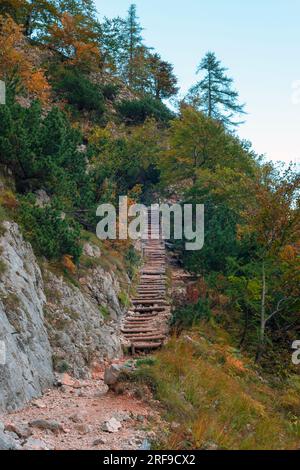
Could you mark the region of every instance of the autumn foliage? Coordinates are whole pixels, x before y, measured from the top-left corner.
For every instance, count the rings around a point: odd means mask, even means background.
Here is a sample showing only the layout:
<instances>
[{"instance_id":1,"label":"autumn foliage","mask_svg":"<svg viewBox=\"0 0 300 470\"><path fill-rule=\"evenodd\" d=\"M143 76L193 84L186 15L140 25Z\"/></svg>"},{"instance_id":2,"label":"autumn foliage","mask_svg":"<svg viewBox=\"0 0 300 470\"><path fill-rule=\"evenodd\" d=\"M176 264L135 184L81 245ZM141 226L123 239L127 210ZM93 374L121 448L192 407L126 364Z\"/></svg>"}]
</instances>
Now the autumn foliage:
<instances>
[{"instance_id":1,"label":"autumn foliage","mask_svg":"<svg viewBox=\"0 0 300 470\"><path fill-rule=\"evenodd\" d=\"M49 41L54 48L60 52L67 58L69 65L76 66L86 71L99 67L101 60L99 48L97 41L97 35L87 26L82 21L82 17L79 15L73 16L67 13L64 13L61 18L60 24L55 24L49 29L50 35Z\"/></svg>"},{"instance_id":2,"label":"autumn foliage","mask_svg":"<svg viewBox=\"0 0 300 470\"><path fill-rule=\"evenodd\" d=\"M27 94L40 99L43 103L48 101L50 92L50 88L43 69L39 67L34 48L30 47L23 34L22 26L16 24L10 16L4 16L0 15L0 79L6 82L7 86L12 86L19 92L24 90Z\"/></svg>"}]
</instances>

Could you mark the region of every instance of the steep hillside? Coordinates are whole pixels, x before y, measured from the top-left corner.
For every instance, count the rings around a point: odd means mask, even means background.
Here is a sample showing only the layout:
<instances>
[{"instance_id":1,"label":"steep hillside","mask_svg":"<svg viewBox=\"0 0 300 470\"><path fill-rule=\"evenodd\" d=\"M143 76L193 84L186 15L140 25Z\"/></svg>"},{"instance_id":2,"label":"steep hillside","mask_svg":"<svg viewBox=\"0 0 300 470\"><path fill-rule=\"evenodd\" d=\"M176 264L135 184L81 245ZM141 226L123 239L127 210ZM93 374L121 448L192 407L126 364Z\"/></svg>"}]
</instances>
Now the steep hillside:
<instances>
[{"instance_id":1,"label":"steep hillside","mask_svg":"<svg viewBox=\"0 0 300 470\"><path fill-rule=\"evenodd\" d=\"M152 390L155 399L160 401L164 410L162 414L169 424L153 446L158 449L247 450L299 449L300 441L299 413L300 409L299 386L300 388L299 374L292 374L285 380L266 374L238 349L226 331L215 324L202 322L195 328L178 337L174 336L163 351L141 363L134 379L140 385L145 384Z\"/></svg>"},{"instance_id":2,"label":"steep hillside","mask_svg":"<svg viewBox=\"0 0 300 470\"><path fill-rule=\"evenodd\" d=\"M95 415L90 418L91 429L78 426L65 410L64 425L49 423L53 403L56 415L73 395L72 407L80 406L80 397L92 415L89 398L99 399L97 410L106 427L115 402L122 413L125 405L104 383L104 368L114 360L131 371L129 389L117 380L115 392L123 393L126 406L144 409L143 399L150 400L163 433L151 438L153 447L181 449L292 449L299 448L299 364L291 356L299 341L300 323L300 221L300 175L292 164L286 169L257 154L250 143L239 136L239 125L246 112L227 70L214 52L207 52L198 65L196 83L181 97L173 66L146 42L135 4L130 6L127 15L101 19L93 1L61 0L7 0L0 5L0 300L0 411L28 421L42 409L51 448L61 448L60 435L72 431L63 448L73 448L84 434L87 447L93 448L92 432L100 432ZM134 291L143 254L139 241L117 236L125 225L118 210L120 196L127 196L128 206L161 202L178 204L170 221L168 278L154 280L154 287L143 283ZM152 302L158 291L164 293L167 285L173 312L169 327L160 332L160 324L148 323L150 338L165 340L167 330L172 329L172 339L158 354L143 361L120 359L125 348L120 335L120 326L132 298L140 311L145 312L138 302ZM115 208L116 239L98 239L99 208L103 203ZM0 448L11 448L11 436L16 446L25 446L29 436L14 436L0 424ZM120 420L116 433L122 428L122 442L111 438L110 445L134 447L121 423L131 421L133 437L139 420L131 417ZM43 395L42 408L31 403L23 412L24 405ZM38 422L35 437L44 437ZM129 317L128 325L134 330L136 320ZM198 249L188 249L199 238ZM193 213L181 218L188 207ZM150 260L159 272L158 260ZM144 429L140 436L149 437Z\"/></svg>"}]
</instances>

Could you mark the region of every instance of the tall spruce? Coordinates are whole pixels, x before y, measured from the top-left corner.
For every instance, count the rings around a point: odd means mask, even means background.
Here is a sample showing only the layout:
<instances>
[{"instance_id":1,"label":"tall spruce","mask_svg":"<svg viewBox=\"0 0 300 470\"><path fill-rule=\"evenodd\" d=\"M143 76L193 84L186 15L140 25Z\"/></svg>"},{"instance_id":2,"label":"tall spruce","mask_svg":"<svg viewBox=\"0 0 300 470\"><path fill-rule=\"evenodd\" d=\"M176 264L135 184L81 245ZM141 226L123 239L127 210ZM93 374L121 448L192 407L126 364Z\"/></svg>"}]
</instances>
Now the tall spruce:
<instances>
[{"instance_id":1,"label":"tall spruce","mask_svg":"<svg viewBox=\"0 0 300 470\"><path fill-rule=\"evenodd\" d=\"M126 46L128 58L127 71L127 77L129 85L132 85L134 80L136 60L136 56L142 45L142 38L141 33L143 29L139 23L139 19L137 15L136 9L136 5L132 4L129 8L126 23Z\"/></svg>"},{"instance_id":2,"label":"tall spruce","mask_svg":"<svg viewBox=\"0 0 300 470\"><path fill-rule=\"evenodd\" d=\"M197 74L204 72L204 78L193 86L189 92L188 99L208 116L221 122L227 127L237 126L242 123L234 120L235 116L245 114L244 107L245 105L238 102L239 93L233 87L233 79L229 77L225 73L228 69L222 66L221 63L213 52L208 52L201 62L197 70Z\"/></svg>"}]
</instances>

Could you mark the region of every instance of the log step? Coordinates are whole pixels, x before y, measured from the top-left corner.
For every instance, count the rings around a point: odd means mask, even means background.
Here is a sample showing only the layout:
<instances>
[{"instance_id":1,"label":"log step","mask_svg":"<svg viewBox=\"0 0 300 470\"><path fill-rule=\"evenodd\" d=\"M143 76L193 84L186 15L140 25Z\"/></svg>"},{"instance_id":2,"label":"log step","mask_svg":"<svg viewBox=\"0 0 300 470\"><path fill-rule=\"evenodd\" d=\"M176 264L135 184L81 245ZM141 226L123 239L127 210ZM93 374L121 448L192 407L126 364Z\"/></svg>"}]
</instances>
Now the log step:
<instances>
[{"instance_id":1,"label":"log step","mask_svg":"<svg viewBox=\"0 0 300 470\"><path fill-rule=\"evenodd\" d=\"M162 346L162 342L152 342L154 343L148 342L143 343L135 342L131 345L133 349L157 349L161 347Z\"/></svg>"},{"instance_id":2,"label":"log step","mask_svg":"<svg viewBox=\"0 0 300 470\"><path fill-rule=\"evenodd\" d=\"M157 306L155 307L134 307L133 311L136 312L152 312L157 315L158 311L159 312L165 311L165 307L161 307Z\"/></svg>"},{"instance_id":3,"label":"log step","mask_svg":"<svg viewBox=\"0 0 300 470\"><path fill-rule=\"evenodd\" d=\"M146 336L131 336L130 338L132 341L133 342L153 341L158 340L163 340L167 337L164 335L153 335L148 336L144 335Z\"/></svg>"},{"instance_id":4,"label":"log step","mask_svg":"<svg viewBox=\"0 0 300 470\"><path fill-rule=\"evenodd\" d=\"M140 328L125 329L121 329L122 332L126 335L136 333L149 333L153 332L153 328L144 328L138 327Z\"/></svg>"},{"instance_id":5,"label":"log step","mask_svg":"<svg viewBox=\"0 0 300 470\"><path fill-rule=\"evenodd\" d=\"M141 299L136 299L138 300L133 299L132 302L132 304L137 305L151 305L160 304L167 305L167 302L165 300L161 299L153 301L146 299L145 300Z\"/></svg>"}]
</instances>

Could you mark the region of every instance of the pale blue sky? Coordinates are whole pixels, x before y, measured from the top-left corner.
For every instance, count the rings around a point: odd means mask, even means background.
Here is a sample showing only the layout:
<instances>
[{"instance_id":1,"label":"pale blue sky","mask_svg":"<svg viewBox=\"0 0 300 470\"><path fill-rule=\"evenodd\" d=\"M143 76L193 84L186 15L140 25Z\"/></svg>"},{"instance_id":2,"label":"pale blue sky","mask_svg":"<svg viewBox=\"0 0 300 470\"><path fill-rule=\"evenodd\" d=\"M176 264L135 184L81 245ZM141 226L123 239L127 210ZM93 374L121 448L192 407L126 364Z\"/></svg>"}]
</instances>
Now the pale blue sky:
<instances>
[{"instance_id":1,"label":"pale blue sky","mask_svg":"<svg viewBox=\"0 0 300 470\"><path fill-rule=\"evenodd\" d=\"M239 136L251 140L257 153L266 153L271 160L300 161L300 93L294 105L292 98L293 93L292 84L300 79L300 0L294 0L151 0L136 0L140 21L145 29L143 33L147 45L152 46L167 60L172 62L183 94L195 81L195 69L200 60L208 50L212 50L229 70L228 74L234 78L236 87L240 94L241 101L246 102L247 110L246 123L239 128ZM96 0L100 16L125 16L131 0Z\"/></svg>"}]
</instances>

